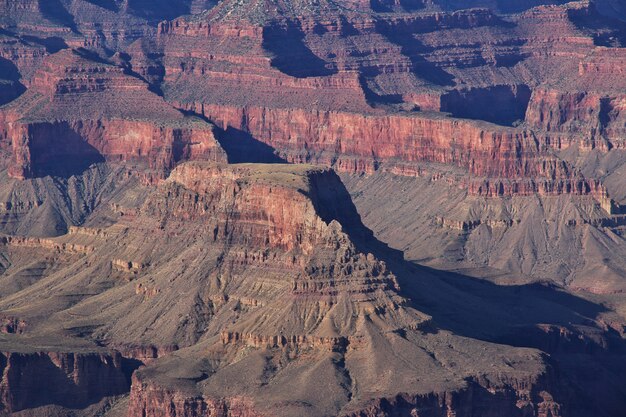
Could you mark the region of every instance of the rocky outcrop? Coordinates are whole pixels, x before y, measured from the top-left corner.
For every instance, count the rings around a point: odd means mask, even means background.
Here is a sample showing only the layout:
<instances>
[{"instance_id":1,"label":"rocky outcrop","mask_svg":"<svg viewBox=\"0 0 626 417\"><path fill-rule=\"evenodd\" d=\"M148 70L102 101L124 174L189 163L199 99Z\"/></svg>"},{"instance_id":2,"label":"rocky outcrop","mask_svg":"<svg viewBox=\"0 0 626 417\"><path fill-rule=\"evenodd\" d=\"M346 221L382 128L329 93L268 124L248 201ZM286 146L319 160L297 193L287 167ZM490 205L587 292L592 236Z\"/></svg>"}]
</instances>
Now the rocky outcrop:
<instances>
[{"instance_id":1,"label":"rocky outcrop","mask_svg":"<svg viewBox=\"0 0 626 417\"><path fill-rule=\"evenodd\" d=\"M332 171L310 167L298 167L263 165L257 167L251 164L230 166L199 163L187 163L174 170L168 179L170 186L167 190L168 195L177 194L177 199L170 201L159 195L157 199L149 201L143 210L143 214L157 216L164 219L172 218L200 221L217 217L219 222L214 228L213 238L217 241L225 239L232 244L244 244L250 248L270 247L288 251L296 250L305 254L313 252L318 244L332 244L324 242L329 225L318 214L317 205L339 194L339 181ZM183 185L183 190L176 191L176 184Z\"/></svg>"},{"instance_id":2,"label":"rocky outcrop","mask_svg":"<svg viewBox=\"0 0 626 417\"><path fill-rule=\"evenodd\" d=\"M0 333L9 334L20 334L24 332L28 325L25 320L10 316L4 316L0 318Z\"/></svg>"},{"instance_id":3,"label":"rocky outcrop","mask_svg":"<svg viewBox=\"0 0 626 417\"><path fill-rule=\"evenodd\" d=\"M142 364L147 365L159 358L170 354L178 350L178 346L174 345L165 346L143 345L122 345L124 344L116 346L116 350L119 351L124 359L137 361Z\"/></svg>"},{"instance_id":4,"label":"rocky outcrop","mask_svg":"<svg viewBox=\"0 0 626 417\"><path fill-rule=\"evenodd\" d=\"M173 227L180 222L200 222L215 243L226 243L232 248L222 261L239 270L255 264L264 265L272 264L294 271L303 270L307 280L294 279L290 284L290 292L295 296L309 296L330 303L341 294L349 294L366 302L375 293L399 288L397 282L384 264L370 255L358 253L342 232L357 221L341 213L341 207L350 208L348 197L338 178L332 171L305 166L261 165L248 164L231 166L192 162L181 165L172 172L164 189L146 202L141 214L159 219ZM328 261L334 264L332 273L325 272L328 267L317 263L329 255ZM336 258L332 252L321 256L321 252L337 250L342 254ZM290 256L267 253L268 249L294 255ZM368 236L355 236L361 239Z\"/></svg>"},{"instance_id":5,"label":"rocky outcrop","mask_svg":"<svg viewBox=\"0 0 626 417\"><path fill-rule=\"evenodd\" d=\"M443 28L470 29L500 25L499 20L487 9L476 9L447 13L431 13L390 15L378 14L363 2L343 9L330 2L322 2L314 7L324 11L324 19L319 19L304 2L289 6L279 5L272 9L265 9L260 2L253 1L247 8L240 8L233 2L223 2L209 12L191 18L185 17L161 24L155 42L143 42L131 46L132 64L136 71L156 83L165 82L164 95L171 101L194 101L200 98L206 103L253 105L270 107L320 109L369 113L373 112L372 103L395 103L407 99L406 107L440 111L441 88L424 86L424 80L416 78L416 72L431 82L449 83L450 79L441 69L418 56L423 50L417 45L409 46L407 41L415 33L431 32ZM232 93L241 88L248 90L246 95Z\"/></svg>"},{"instance_id":6,"label":"rocky outcrop","mask_svg":"<svg viewBox=\"0 0 626 417\"><path fill-rule=\"evenodd\" d=\"M95 248L91 246L76 244L67 244L63 242L58 242L52 239L37 238L14 236L0 236L0 245L8 245L17 247L36 248L41 248L55 252L75 254L86 254L94 252Z\"/></svg>"},{"instance_id":7,"label":"rocky outcrop","mask_svg":"<svg viewBox=\"0 0 626 417\"><path fill-rule=\"evenodd\" d=\"M598 149L605 152L613 148L622 149L625 145L623 138L625 133L623 128L624 124L623 108L624 96L617 94L608 94L604 92L572 91L566 91L547 89L537 89L533 92L526 115L528 124L545 133L547 141L556 148L566 148L575 144L585 150ZM619 76L619 71L613 71L613 76Z\"/></svg>"},{"instance_id":8,"label":"rocky outcrop","mask_svg":"<svg viewBox=\"0 0 626 417\"><path fill-rule=\"evenodd\" d=\"M0 119L0 128L10 145L14 160L8 174L16 178L29 178L48 175L80 172L91 164L104 161L124 161L143 165L153 172L152 177L161 178L180 161L190 159L225 161L226 157L214 136L212 126L202 120L186 117L168 105L160 98L148 90L148 86L137 78L127 75L123 69L112 64L96 61L72 51L61 51L47 59L41 70L35 75L31 87L25 95L5 109Z\"/></svg>"},{"instance_id":9,"label":"rocky outcrop","mask_svg":"<svg viewBox=\"0 0 626 417\"><path fill-rule=\"evenodd\" d=\"M191 159L201 159L217 161L224 161L226 157L216 140L211 126L198 121L195 125L169 126L147 121L119 120L83 120L62 122L34 122L30 123L16 122L10 126L8 134L11 138L14 162L9 172L12 177L21 179L47 175L56 171L66 161L79 161L78 166L84 166L106 160L113 162L123 161L143 164L158 174L161 178L180 161Z\"/></svg>"}]
</instances>

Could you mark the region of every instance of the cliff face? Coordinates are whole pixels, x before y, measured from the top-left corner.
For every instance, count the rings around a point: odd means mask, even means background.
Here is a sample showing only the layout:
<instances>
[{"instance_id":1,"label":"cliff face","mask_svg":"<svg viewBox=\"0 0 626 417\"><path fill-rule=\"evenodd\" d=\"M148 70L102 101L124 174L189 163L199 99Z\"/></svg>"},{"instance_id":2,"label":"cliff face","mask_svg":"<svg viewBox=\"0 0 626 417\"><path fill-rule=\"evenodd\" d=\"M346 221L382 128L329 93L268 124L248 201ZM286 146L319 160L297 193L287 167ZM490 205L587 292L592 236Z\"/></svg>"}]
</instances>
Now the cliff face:
<instances>
[{"instance_id":1,"label":"cliff face","mask_svg":"<svg viewBox=\"0 0 626 417\"><path fill-rule=\"evenodd\" d=\"M469 179L455 180L472 194L487 196L543 194L591 194L600 199L607 193L597 178L585 178L574 162L560 158L556 153L567 148L608 150L620 142L620 98L609 92L622 82L615 79L619 59L595 46L587 28L578 28L577 16L597 13L594 2L534 8L507 20L488 9L427 12L432 7L450 7L430 2L420 14L377 14L377 6L358 3L351 5L359 13L341 9L325 2L316 7L325 11L324 20L304 13L305 3L265 10L255 1L244 9L228 1L205 13L160 24L157 37L130 46L132 68L162 89L166 99L185 110L204 115L225 130L225 143L236 148L242 132L265 144L287 161L322 163L342 171L371 173L378 169L396 173L410 174L423 171L428 163L441 163L462 168ZM582 81L563 80L553 68L576 74ZM244 95L231 93L243 89L250 93Z\"/></svg>"},{"instance_id":2,"label":"cliff face","mask_svg":"<svg viewBox=\"0 0 626 417\"><path fill-rule=\"evenodd\" d=\"M142 164L155 173L151 176L163 178L164 174L182 160L197 159L224 161L226 157L215 138L211 125L198 119L188 118L169 106L159 97L149 91L147 85L137 78L126 74L123 69L109 63L98 62L70 51L62 51L49 57L34 76L29 91L4 110L0 125L6 148L9 142L14 161L8 173L15 178L29 178L56 173L79 173L92 163L107 161L124 161Z\"/></svg>"},{"instance_id":3,"label":"cliff face","mask_svg":"<svg viewBox=\"0 0 626 417\"><path fill-rule=\"evenodd\" d=\"M306 195L294 194L292 190L263 184L252 184L244 187L238 183L239 170L204 169L195 165L186 165L174 171L169 180L182 185L184 188L202 196L191 208L184 202L188 200L186 191L181 192L175 204L162 200L154 207L150 207L150 213L163 218L189 218L189 220L202 220L202 206L217 200L222 207L228 207L236 213L234 218L228 215L220 219L215 227L215 240L224 239L233 244L244 244L255 248L272 247L288 251L296 249L310 253L315 245L321 243L323 232L323 225ZM216 213L206 212L211 218ZM235 198L230 202L229 194ZM166 207L160 207L165 202ZM245 175L245 169L241 173Z\"/></svg>"},{"instance_id":4,"label":"cliff face","mask_svg":"<svg viewBox=\"0 0 626 417\"><path fill-rule=\"evenodd\" d=\"M559 147L567 147L577 143L582 149L599 149L605 152L614 148L621 149L625 146L624 141L624 96L617 94L609 95L600 92L572 91L562 91L551 89L538 89L533 92L526 115L527 122L536 129L546 132L546 136ZM607 71L616 75L620 71Z\"/></svg>"},{"instance_id":5,"label":"cliff face","mask_svg":"<svg viewBox=\"0 0 626 417\"><path fill-rule=\"evenodd\" d=\"M187 126L160 126L152 122L125 120L84 120L80 121L54 122L12 123L8 131L13 153L13 163L9 170L11 177L22 179L43 176L65 169L73 168L63 161L79 161L74 169L81 170L93 163L101 162L105 160L116 162L120 161L142 163L155 172L157 179L181 161L191 159L200 159L218 161L225 161L225 155L214 137L212 127L198 122L195 127Z\"/></svg>"},{"instance_id":6,"label":"cliff face","mask_svg":"<svg viewBox=\"0 0 626 417\"><path fill-rule=\"evenodd\" d=\"M127 417L146 415L157 417L195 417L208 414L223 417L262 417L263 415L255 411L252 402L243 397L239 398L218 399L214 400L198 396L188 396L176 390L169 390L149 382L143 382L134 374Z\"/></svg>"},{"instance_id":7,"label":"cliff face","mask_svg":"<svg viewBox=\"0 0 626 417\"><path fill-rule=\"evenodd\" d=\"M82 408L105 397L123 394L127 392L129 384L122 367L120 354L47 352L29 353L3 352L0 356L0 369L2 376L0 383L0 410L11 413L43 405L54 404L70 408Z\"/></svg>"},{"instance_id":8,"label":"cliff face","mask_svg":"<svg viewBox=\"0 0 626 417\"><path fill-rule=\"evenodd\" d=\"M335 166L339 171L372 173L379 168L399 174L412 165L414 171L419 171L420 162L431 162L457 166L466 170L471 177L460 182L471 194L489 196L544 194L590 194L600 197L605 193L598 181L585 179L577 169L569 163L554 156L551 145L543 145L531 130L509 130L491 125L438 117L389 115L385 116L335 112L310 111L298 109L289 110L249 107L242 108L219 106L198 105L189 107L213 120L226 131L231 128L247 131L276 150L281 157L291 162L310 162ZM280 123L283 120L290 120L289 124Z\"/></svg>"}]
</instances>

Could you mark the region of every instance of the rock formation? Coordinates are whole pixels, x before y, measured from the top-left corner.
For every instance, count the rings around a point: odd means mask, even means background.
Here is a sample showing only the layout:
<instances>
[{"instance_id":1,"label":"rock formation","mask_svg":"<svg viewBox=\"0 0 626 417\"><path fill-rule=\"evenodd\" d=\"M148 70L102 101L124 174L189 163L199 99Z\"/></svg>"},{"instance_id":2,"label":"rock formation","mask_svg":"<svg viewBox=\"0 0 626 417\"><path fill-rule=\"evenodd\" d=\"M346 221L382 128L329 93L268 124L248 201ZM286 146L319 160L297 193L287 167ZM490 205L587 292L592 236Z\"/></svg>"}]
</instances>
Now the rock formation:
<instances>
[{"instance_id":1,"label":"rock formation","mask_svg":"<svg viewBox=\"0 0 626 417\"><path fill-rule=\"evenodd\" d=\"M145 361L147 357L137 346L171 346L175 341L180 349L134 375L128 415L199 415L206 410L221 410L228 415L317 415L321 414L376 415L397 400L416 412L433 408L445 412L469 413L482 407L495 415L509 410L520 415L537 406L559 416L559 401L546 393L557 389L549 365L537 351L502 346L476 340L471 342L447 332L431 333L432 317L415 309L402 294L402 286L389 265L406 275L402 257L377 242L358 220L345 189L333 171L305 166L244 164L232 166L193 162L180 165L131 217L122 216L114 227L97 229L72 229L70 234L55 239L26 241L5 240L11 254L27 245L42 251L79 251L79 256L65 259L56 273L3 300L2 310L28 323L23 338L34 332L78 337L80 329L89 329L89 338ZM62 293L89 286L96 270L102 293L77 297L72 306L49 300L34 307L28 301L31 292L49 292L43 288L54 286ZM477 371L454 364L473 352L486 356ZM290 394L289 385L303 371L302 389ZM498 396L506 392L499 401L474 402L475 396ZM491 366L504 369L513 366L512 374L505 378ZM186 289L185 298L169 290L173 286ZM250 377L246 382L237 379L244 368ZM448 346L434 359L430 350ZM151 316L154 321L149 329L143 323ZM119 268L121 258L130 269ZM401 392L411 393L401 399L396 397Z\"/></svg>"},{"instance_id":2,"label":"rock formation","mask_svg":"<svg viewBox=\"0 0 626 417\"><path fill-rule=\"evenodd\" d=\"M60 167L69 168L66 161L75 161L80 165L75 169L82 169L90 164L104 160L141 162L160 176L182 159L197 158L221 161L226 158L214 136L211 125L199 119L185 116L165 103L161 98L148 90L148 86L139 79L127 74L118 66L89 59L77 51L64 50L47 58L35 75L27 92L5 108L0 126L13 154L13 163L9 170L11 177L22 178L45 175Z\"/></svg>"},{"instance_id":3,"label":"rock formation","mask_svg":"<svg viewBox=\"0 0 626 417\"><path fill-rule=\"evenodd\" d=\"M422 416L619 417L626 411L626 305L624 299L626 267L625 92L626 8L617 0L544 1L448 0L175 0L0 0L0 417L339 416Z\"/></svg>"}]
</instances>

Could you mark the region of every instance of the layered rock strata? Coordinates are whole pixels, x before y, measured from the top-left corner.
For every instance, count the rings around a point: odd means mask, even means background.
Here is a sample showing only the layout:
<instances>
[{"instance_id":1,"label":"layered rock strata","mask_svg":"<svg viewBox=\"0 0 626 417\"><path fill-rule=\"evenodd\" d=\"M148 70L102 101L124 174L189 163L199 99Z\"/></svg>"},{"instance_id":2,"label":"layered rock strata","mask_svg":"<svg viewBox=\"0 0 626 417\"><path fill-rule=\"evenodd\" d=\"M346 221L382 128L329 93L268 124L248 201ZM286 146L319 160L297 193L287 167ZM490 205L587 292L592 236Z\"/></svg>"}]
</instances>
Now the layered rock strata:
<instances>
[{"instance_id":1,"label":"layered rock strata","mask_svg":"<svg viewBox=\"0 0 626 417\"><path fill-rule=\"evenodd\" d=\"M550 365L538 351L503 346L455 335L447 331L434 332L432 316L415 309L395 271L408 274L401 256L375 240L359 221L345 189L333 171L308 166L243 164L230 165L189 162L176 167L167 181L160 185L131 216L120 216L115 227L74 229L67 235L53 239L53 247L91 246L95 250L67 260L53 274L4 299L0 307L6 314L29 324L18 337L60 333L73 337L87 332L87 338L115 348L150 365L134 374L128 415L193 416L212 411L227 415L378 415L399 402L418 413L472 413L479 408L495 415L506 411L519 416L538 408L560 415ZM50 299L34 305L28 301L32 294L52 286L56 288ZM78 288L103 288L98 294L76 293ZM466 357L473 357L474 366L456 365ZM120 264L142 266L130 272L119 268ZM72 304L58 302L69 293L74 294ZM441 292L436 280L430 283L431 291ZM238 378L245 368L249 378ZM14 240L6 243L20 251ZM184 295L172 290L184 287Z\"/></svg>"},{"instance_id":2,"label":"layered rock strata","mask_svg":"<svg viewBox=\"0 0 626 417\"><path fill-rule=\"evenodd\" d=\"M562 6L541 6L504 19L485 8L451 12L381 13L370 5L354 4L344 8L325 2L309 7L306 2L264 8L254 1L244 8L227 1L207 12L161 24L156 38L137 42L129 48L133 69L162 89L167 100L181 108L209 118L224 130L225 142L235 150L260 140L287 161L323 163L348 172L372 172L379 169L402 174L423 171L423 162L435 162L462 167L464 180L454 179L471 194L485 196L591 194L600 202L608 194L597 178L586 178L576 164L558 155L565 149L602 150L621 147L618 73L620 49L596 47L591 36L577 26L577 16L597 13L595 2L577 2ZM556 66L579 77L581 81L566 81L550 68ZM446 113L458 118L485 120L490 123L450 118ZM310 10L324 11L324 20Z\"/></svg>"},{"instance_id":3,"label":"layered rock strata","mask_svg":"<svg viewBox=\"0 0 626 417\"><path fill-rule=\"evenodd\" d=\"M27 178L46 175L68 167L69 173L79 172L90 164L106 160L135 162L144 165L161 177L180 161L195 158L222 161L226 158L214 136L212 126L202 120L186 117L149 91L147 85L137 78L126 74L123 69L109 63L94 61L78 52L66 50L50 56L35 75L28 92L3 110L0 125L5 142L3 147L8 147L13 155L13 163L9 170L10 175L17 178Z\"/></svg>"}]
</instances>

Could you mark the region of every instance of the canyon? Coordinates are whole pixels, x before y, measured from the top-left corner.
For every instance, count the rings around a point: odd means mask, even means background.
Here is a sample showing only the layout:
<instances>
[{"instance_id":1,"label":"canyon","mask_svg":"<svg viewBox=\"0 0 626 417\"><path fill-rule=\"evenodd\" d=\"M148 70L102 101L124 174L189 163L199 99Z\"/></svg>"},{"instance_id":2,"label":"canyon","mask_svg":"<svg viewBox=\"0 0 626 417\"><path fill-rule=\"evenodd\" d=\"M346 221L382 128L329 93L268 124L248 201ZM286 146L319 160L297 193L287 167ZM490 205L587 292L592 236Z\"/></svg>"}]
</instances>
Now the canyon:
<instances>
[{"instance_id":1,"label":"canyon","mask_svg":"<svg viewBox=\"0 0 626 417\"><path fill-rule=\"evenodd\" d=\"M618 0L401 0L173 0L0 0L0 417L386 416L617 417L626 411L626 239L626 29L626 7Z\"/></svg>"},{"instance_id":2,"label":"canyon","mask_svg":"<svg viewBox=\"0 0 626 417\"><path fill-rule=\"evenodd\" d=\"M16 338L66 339L65 345L91 342L123 354L126 361L142 361L150 366L134 371L127 414L164 416L221 413L228 415L381 415L385 408L405 407L410 412L432 415L485 413L523 415L531 410L545 410L543 415L557 415L573 394L554 377L562 364L531 347L499 344L499 339L513 338L550 310L557 312L536 343L550 343L552 327L575 319L574 333L614 355L622 355L619 337L594 333L595 320L586 309L575 311L548 287L529 290L544 294L547 305L537 304L533 296L524 296L526 313L516 318L490 298L498 294L472 294L477 289L457 288L436 274L404 261L402 254L377 241L361 222L339 177L327 168L279 164L220 164L192 161L179 166L137 206L119 210L125 214L109 227L74 226L68 234L49 239L5 240L7 258L16 260L26 248L33 259L57 252L56 269L26 288L4 296L0 308L18 324L5 337L4 344ZM487 329L476 317L485 313L466 306L451 313L447 306L472 297L484 298L479 304L502 315L479 339L452 332L457 326L473 333ZM303 385L290 400L283 399L295 378ZM580 355L586 348L574 346L562 355ZM9 266L5 278L20 274ZM48 294L35 304L33 294ZM558 349L542 347L558 358ZM184 288L184 296L168 289ZM6 392L16 389L8 379ZM57 399L49 403L67 406Z\"/></svg>"}]
</instances>

